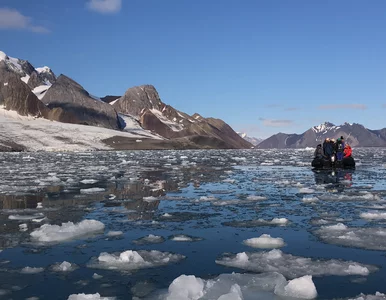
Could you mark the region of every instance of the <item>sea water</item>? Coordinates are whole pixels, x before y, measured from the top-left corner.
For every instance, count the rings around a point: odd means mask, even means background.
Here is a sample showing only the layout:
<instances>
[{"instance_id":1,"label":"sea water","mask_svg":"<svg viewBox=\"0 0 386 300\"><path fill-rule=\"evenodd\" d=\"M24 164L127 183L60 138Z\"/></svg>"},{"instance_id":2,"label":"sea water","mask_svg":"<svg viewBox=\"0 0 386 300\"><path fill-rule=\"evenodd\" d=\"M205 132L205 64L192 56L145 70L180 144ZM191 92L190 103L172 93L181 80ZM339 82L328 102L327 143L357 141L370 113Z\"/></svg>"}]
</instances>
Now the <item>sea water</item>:
<instances>
[{"instance_id":1,"label":"sea water","mask_svg":"<svg viewBox=\"0 0 386 300\"><path fill-rule=\"evenodd\" d=\"M386 271L386 148L357 148L353 152L357 165L357 170L313 171L310 165L314 149L267 150L118 151L114 152L60 153L43 152L31 153L0 153L0 299L245 299L312 299L354 298L362 293L376 299L384 299Z\"/></svg>"}]
</instances>

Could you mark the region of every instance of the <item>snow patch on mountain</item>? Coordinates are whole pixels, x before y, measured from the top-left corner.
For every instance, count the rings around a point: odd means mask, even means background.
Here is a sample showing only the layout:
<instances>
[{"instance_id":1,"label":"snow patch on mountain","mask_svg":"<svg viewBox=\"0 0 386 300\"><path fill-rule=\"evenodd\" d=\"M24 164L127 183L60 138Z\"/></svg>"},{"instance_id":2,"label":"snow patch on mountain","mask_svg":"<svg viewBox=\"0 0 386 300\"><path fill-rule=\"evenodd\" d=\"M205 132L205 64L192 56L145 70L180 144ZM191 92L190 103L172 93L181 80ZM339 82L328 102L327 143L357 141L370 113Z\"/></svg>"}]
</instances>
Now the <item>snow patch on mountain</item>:
<instances>
[{"instance_id":1,"label":"snow patch on mountain","mask_svg":"<svg viewBox=\"0 0 386 300\"><path fill-rule=\"evenodd\" d=\"M184 129L182 124L177 123L177 119L175 117L172 121L165 117L159 110L155 109L150 109L150 113L151 112L163 123L176 132L181 131Z\"/></svg>"},{"instance_id":2,"label":"snow patch on mountain","mask_svg":"<svg viewBox=\"0 0 386 300\"><path fill-rule=\"evenodd\" d=\"M39 86L33 89L32 92L36 95L39 100L41 100L44 96L45 94L51 86L52 85L42 85L40 86Z\"/></svg>"},{"instance_id":3,"label":"snow patch on mountain","mask_svg":"<svg viewBox=\"0 0 386 300\"><path fill-rule=\"evenodd\" d=\"M42 67L35 68L36 72L40 73L38 74L44 73L48 73L52 72L50 68L46 66Z\"/></svg>"},{"instance_id":4,"label":"snow patch on mountain","mask_svg":"<svg viewBox=\"0 0 386 300\"><path fill-rule=\"evenodd\" d=\"M325 122L317 126L312 127L312 130L316 133L326 133L331 130L335 130L339 128L332 123L328 122Z\"/></svg>"}]
</instances>

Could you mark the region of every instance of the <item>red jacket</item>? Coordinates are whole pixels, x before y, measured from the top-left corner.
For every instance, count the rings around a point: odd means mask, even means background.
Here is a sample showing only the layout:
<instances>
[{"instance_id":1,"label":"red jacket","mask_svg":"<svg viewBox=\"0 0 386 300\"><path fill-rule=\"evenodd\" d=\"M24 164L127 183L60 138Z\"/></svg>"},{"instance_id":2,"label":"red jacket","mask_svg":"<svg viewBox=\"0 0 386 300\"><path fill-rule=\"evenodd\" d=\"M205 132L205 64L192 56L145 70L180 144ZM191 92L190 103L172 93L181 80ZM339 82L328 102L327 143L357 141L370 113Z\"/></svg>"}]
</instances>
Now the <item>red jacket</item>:
<instances>
[{"instance_id":1,"label":"red jacket","mask_svg":"<svg viewBox=\"0 0 386 300\"><path fill-rule=\"evenodd\" d=\"M352 148L348 145L346 144L345 148L344 149L344 158L350 157L352 154Z\"/></svg>"}]
</instances>

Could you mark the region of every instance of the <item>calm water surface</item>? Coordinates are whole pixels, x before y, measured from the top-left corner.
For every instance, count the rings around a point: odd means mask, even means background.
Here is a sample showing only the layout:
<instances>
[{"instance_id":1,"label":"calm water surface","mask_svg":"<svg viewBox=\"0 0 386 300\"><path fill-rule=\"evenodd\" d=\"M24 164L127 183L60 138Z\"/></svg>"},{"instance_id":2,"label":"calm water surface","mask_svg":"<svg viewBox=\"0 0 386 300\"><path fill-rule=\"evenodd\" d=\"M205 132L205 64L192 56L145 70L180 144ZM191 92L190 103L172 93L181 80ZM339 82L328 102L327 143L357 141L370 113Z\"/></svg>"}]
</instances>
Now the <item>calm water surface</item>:
<instances>
[{"instance_id":1,"label":"calm water surface","mask_svg":"<svg viewBox=\"0 0 386 300\"><path fill-rule=\"evenodd\" d=\"M153 291L167 289L172 280L183 274L192 275L206 279L226 273L266 272L271 270L252 270L250 266L233 266L217 263L225 258L234 258L237 253L245 252L249 255L272 249L256 249L243 244L244 240L266 234L284 239L285 245L280 248L281 252L313 260L295 276L285 275L291 272L291 266L278 266L287 279L307 275L315 262L335 259L339 262L351 261L369 267L370 273L341 276L320 273L313 278L320 299L344 298L386 291L385 281L386 275L386 237L367 241L369 234L358 234L357 229L369 229L370 234L386 226L386 149L353 149L358 168L354 171L313 172L310 166L313 150L226 150L196 151L134 151L79 153L0 153L0 299L24 299L32 296L41 299L67 299L69 295L78 293L95 294L122 299L149 297ZM158 266L134 270L106 269L97 268L90 263L103 252L113 253L128 250L153 250L183 255L184 259ZM48 243L35 241L30 234L44 224L57 225L70 221L76 224L85 219L101 221L105 229L61 242ZM335 240L331 237L332 231L321 232L322 228L341 223L348 228ZM76 269L68 272L55 271L52 266L65 261L76 265ZM162 237L156 244L138 240L150 234ZM192 237L192 241L177 241L172 238L181 235ZM288 219L286 223L272 224L274 218ZM342 236L351 232L356 236L354 242ZM111 231L122 231L114 236L107 235ZM28 272L26 267L43 268Z\"/></svg>"}]
</instances>

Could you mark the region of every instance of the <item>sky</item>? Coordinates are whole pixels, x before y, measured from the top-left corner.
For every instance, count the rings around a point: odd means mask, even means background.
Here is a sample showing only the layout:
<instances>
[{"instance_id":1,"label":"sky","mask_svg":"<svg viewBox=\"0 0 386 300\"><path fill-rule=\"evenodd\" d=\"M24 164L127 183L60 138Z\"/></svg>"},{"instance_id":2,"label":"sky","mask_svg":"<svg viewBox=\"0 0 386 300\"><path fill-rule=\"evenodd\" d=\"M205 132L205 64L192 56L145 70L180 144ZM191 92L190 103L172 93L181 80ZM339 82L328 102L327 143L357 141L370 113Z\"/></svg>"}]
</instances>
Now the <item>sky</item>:
<instances>
[{"instance_id":1,"label":"sky","mask_svg":"<svg viewBox=\"0 0 386 300\"><path fill-rule=\"evenodd\" d=\"M301 0L227 0L217 1L199 0L193 1L181 0L0 0L0 50L10 56L29 60L35 67L48 66L58 75L64 74L74 79L94 96L122 95L129 87L150 83L155 86L163 102L189 114L199 113L203 116L223 119L234 129L255 137L266 138L279 132L290 133L301 133L313 126L326 121L339 125L345 122L362 124L371 129L386 128L386 1L330 0L319 1Z\"/></svg>"}]
</instances>

